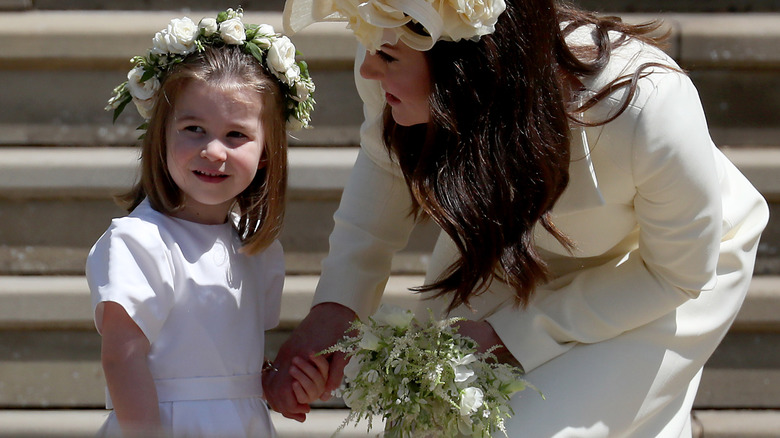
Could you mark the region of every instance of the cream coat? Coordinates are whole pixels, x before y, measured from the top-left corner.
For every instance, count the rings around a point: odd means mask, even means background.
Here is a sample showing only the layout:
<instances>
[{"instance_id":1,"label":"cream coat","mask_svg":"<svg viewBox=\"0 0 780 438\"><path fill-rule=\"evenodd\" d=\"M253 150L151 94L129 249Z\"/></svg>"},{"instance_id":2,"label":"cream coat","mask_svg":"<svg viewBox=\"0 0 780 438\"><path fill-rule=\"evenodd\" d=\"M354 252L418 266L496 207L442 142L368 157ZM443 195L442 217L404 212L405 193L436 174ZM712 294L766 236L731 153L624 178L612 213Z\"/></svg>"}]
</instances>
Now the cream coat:
<instances>
[{"instance_id":1,"label":"cream coat","mask_svg":"<svg viewBox=\"0 0 780 438\"><path fill-rule=\"evenodd\" d=\"M604 127L572 129L572 157L569 186L553 211L555 224L577 244L571 255L544 231L536 232L536 241L555 275L553 281L539 287L527 309L513 307L511 290L499 281L473 302L475 313L460 308L454 313L488 321L528 373L527 378L545 394L545 401L526 390L513 398L515 414L509 424L510 437L667 437L690 436L689 416L702 366L725 334L742 303L750 281L758 239L769 218L764 199L712 143L695 86L685 74L658 68L641 80L638 91L625 113ZM384 94L376 82L362 79L356 71L357 88L364 102L365 122L361 130L362 148L336 215L330 253L325 262L314 302L339 302L366 318L378 306L394 253L405 246L412 227L409 193L396 165L389 158L380 138ZM605 72L584 84L591 92L647 61L675 65L663 52L635 41L619 48ZM457 256L449 237L441 235L432 256L426 281L436 279ZM603 120L623 98L621 92L584 114L586 120ZM422 306L442 306L427 300Z\"/></svg>"}]
</instances>

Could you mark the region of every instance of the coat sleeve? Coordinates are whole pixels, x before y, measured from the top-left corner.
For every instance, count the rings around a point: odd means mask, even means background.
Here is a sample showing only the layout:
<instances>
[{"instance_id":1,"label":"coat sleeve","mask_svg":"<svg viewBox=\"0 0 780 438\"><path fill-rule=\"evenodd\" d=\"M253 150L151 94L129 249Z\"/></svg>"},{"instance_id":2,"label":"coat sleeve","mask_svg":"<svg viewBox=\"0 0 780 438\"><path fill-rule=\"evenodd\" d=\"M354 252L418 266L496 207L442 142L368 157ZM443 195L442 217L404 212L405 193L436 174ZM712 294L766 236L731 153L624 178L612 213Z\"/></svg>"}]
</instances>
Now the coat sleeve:
<instances>
[{"instance_id":1,"label":"coat sleeve","mask_svg":"<svg viewBox=\"0 0 780 438\"><path fill-rule=\"evenodd\" d=\"M349 307L362 318L369 316L377 307L390 273L392 258L396 252L404 247L415 224L411 211L411 198L406 184L397 167L386 150L381 139L382 113L385 104L384 96L377 82L363 79L358 72L365 51L359 48L355 64L355 74L357 89L364 103L365 120L361 127L361 149L344 190L339 207L334 215L334 228L329 238L330 248L327 258L323 261L321 276L315 294L313 305L325 302L335 302Z\"/></svg>"},{"instance_id":2,"label":"coat sleeve","mask_svg":"<svg viewBox=\"0 0 780 438\"><path fill-rule=\"evenodd\" d=\"M653 73L639 84L651 88L642 106L626 113L620 117L635 117L631 159L631 172L636 193L633 204L639 234L637 248L598 266L573 272L539 288L529 306L522 310L507 305L487 318L512 353L529 371L564 353L578 343L594 343L606 340L653 321L670 312L683 303L714 287L722 229L722 200L715 149L710 138L697 92L687 76L677 73Z\"/></svg>"}]
</instances>

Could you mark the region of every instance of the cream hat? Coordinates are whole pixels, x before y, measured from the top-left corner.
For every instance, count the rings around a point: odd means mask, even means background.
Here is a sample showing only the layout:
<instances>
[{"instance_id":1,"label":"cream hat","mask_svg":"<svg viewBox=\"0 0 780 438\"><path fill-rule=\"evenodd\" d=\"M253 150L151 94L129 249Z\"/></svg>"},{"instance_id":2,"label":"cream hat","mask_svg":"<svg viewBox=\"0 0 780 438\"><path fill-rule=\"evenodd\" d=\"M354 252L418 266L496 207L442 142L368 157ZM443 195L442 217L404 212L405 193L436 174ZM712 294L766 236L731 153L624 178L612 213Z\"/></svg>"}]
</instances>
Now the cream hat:
<instances>
[{"instance_id":1,"label":"cream hat","mask_svg":"<svg viewBox=\"0 0 780 438\"><path fill-rule=\"evenodd\" d=\"M430 49L438 40L457 41L462 39L475 40L482 36L493 32L499 16L506 8L504 0L286 0L283 19L286 34L292 34L315 22L326 21L346 21L360 43L373 52L385 43L394 44L401 40L412 48L422 51ZM407 25L411 23L420 25L428 35L420 34Z\"/></svg>"}]
</instances>

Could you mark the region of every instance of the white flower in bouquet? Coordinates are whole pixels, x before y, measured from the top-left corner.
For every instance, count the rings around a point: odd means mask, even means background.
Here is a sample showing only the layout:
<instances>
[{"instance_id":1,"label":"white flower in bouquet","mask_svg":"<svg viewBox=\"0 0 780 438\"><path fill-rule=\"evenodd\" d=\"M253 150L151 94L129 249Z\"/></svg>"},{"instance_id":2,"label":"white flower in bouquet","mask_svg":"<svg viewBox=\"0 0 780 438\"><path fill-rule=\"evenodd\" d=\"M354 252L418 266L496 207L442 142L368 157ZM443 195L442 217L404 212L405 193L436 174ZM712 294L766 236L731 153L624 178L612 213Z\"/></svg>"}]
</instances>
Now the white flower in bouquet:
<instances>
[{"instance_id":1,"label":"white flower in bouquet","mask_svg":"<svg viewBox=\"0 0 780 438\"><path fill-rule=\"evenodd\" d=\"M322 353L345 352L349 360L344 372L344 382L337 392L352 410L339 429L352 422L367 420L370 428L375 417L385 420L385 437L401 437L455 436L459 433L474 437L487 437L500 430L506 435L504 421L513 414L509 401L512 394L530 385L522 379L522 369L498 362L490 350L486 353L477 353L476 342L457 333L456 323L460 318L452 318L441 321L431 318L425 325L415 319L411 311L384 305L366 322L354 321L348 336Z\"/></svg>"}]
</instances>

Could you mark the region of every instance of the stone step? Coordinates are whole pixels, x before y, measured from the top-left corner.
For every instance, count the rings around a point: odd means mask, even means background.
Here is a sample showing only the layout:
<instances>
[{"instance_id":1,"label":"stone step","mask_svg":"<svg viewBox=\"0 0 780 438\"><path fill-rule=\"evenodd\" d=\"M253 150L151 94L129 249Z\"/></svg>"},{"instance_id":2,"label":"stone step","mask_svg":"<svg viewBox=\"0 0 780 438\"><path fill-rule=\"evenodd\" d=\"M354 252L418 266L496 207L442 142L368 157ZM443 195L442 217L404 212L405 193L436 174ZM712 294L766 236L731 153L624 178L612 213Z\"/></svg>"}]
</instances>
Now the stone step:
<instances>
[{"instance_id":1,"label":"stone step","mask_svg":"<svg viewBox=\"0 0 780 438\"><path fill-rule=\"evenodd\" d=\"M118 147L90 148L59 148L18 147L0 149L0 238L0 275L82 275L87 251L108 226L111 219L125 214L111 199L111 195L126 189L134 178L137 152L134 148ZM332 227L332 216L357 153L357 148L294 148L290 148L290 200L284 229L281 238L288 256L288 266L291 273L313 274L318 272L320 259L328 250L328 236ZM760 274L780 274L780 181L780 148L723 148L725 152L758 188L772 204L771 222L762 239L756 272ZM430 221L420 224L415 230L408 247L395 260L394 273L419 273L425 270L427 253L436 241L437 227Z\"/></svg>"},{"instance_id":2,"label":"stone step","mask_svg":"<svg viewBox=\"0 0 780 438\"><path fill-rule=\"evenodd\" d=\"M84 276L0 276L0 330L93 330L93 325L88 285ZM780 276L754 276L747 298L731 330L742 332L780 332ZM314 275L288 275L284 288L282 311L280 319L280 330L288 330L294 328L308 312L318 278ZM383 301L406 308L414 308L419 301L418 296L409 292L409 288L421 285L424 279L422 275L395 275L390 276Z\"/></svg>"},{"instance_id":3,"label":"stone step","mask_svg":"<svg viewBox=\"0 0 780 438\"><path fill-rule=\"evenodd\" d=\"M88 289L84 277L16 277L0 276L0 406L20 408L81 408L98 407L102 404L104 383L99 360L100 338L94 330ZM696 408L719 409L741 408L764 409L780 409L780 312L780 276L760 277L754 278L746 301L733 327L706 366L696 404ZM284 290L280 327L267 335L268 355L273 357L290 332L308 312L317 276L288 276ZM422 283L424 277L394 275L389 279L383 302L407 308L419 307L418 297L408 292L408 288Z\"/></svg>"},{"instance_id":4,"label":"stone step","mask_svg":"<svg viewBox=\"0 0 780 438\"><path fill-rule=\"evenodd\" d=\"M0 276L0 330L94 330L88 285L84 276ZM282 312L280 318L280 330L292 330L308 312L318 277L311 275L288 275L284 286ZM409 293L408 288L423 284L423 275L395 275L388 281L384 301L402 307L411 308L418 300L417 295ZM751 292L761 304L780 305L780 277L758 277ZM780 332L780 317L761 313L761 306L748 311L744 319L747 324L769 327Z\"/></svg>"},{"instance_id":5,"label":"stone step","mask_svg":"<svg viewBox=\"0 0 780 438\"><path fill-rule=\"evenodd\" d=\"M0 338L0 406L7 409L76 409L99 408L103 406L105 383L100 363L100 338L94 330L2 330ZM767 332L745 333L733 330L724 339L704 368L700 388L694 403L696 409L780 409L780 334ZM289 331L278 330L267 333L268 357L274 357L278 349L289 336ZM318 404L318 408L344 407L340 399Z\"/></svg>"},{"instance_id":6,"label":"stone step","mask_svg":"<svg viewBox=\"0 0 780 438\"><path fill-rule=\"evenodd\" d=\"M154 32L165 26L173 14L168 11L29 11L25 12L0 12L0 82L4 84L3 104L0 108L0 145L131 145L138 136L134 129L141 121L128 112L114 126L103 108L112 88L125 78L129 58L146 50ZM626 14L627 21L639 21L659 17L666 21L673 34L668 50L689 72L699 88L714 138L719 145L773 145L780 134L780 127L774 116L780 109L780 13L732 14ZM318 85L317 96L319 106L313 117L313 124L323 129L318 134L304 133L294 145L347 145L356 143L354 133L362 118L361 105L354 88L352 70L355 41L341 22L315 25L292 37L299 49L305 54ZM247 13L247 20L270 23L281 29L281 14L272 11Z\"/></svg>"},{"instance_id":7,"label":"stone step","mask_svg":"<svg viewBox=\"0 0 780 438\"><path fill-rule=\"evenodd\" d=\"M107 415L107 410L12 410L0 411L0 438L93 438ZM348 415L347 409L315 409L307 417L307 421L303 423L290 420L275 412L272 412L272 419L278 438L330 438ZM377 420L369 431L368 422L361 422L356 426L352 424L336 435L341 438L354 438L374 436L381 432L383 423Z\"/></svg>"},{"instance_id":8,"label":"stone step","mask_svg":"<svg viewBox=\"0 0 780 438\"><path fill-rule=\"evenodd\" d=\"M0 438L84 438L93 437L105 418L107 412L103 410L0 410ZM776 438L780 429L780 410L694 410L692 414L693 426L693 438ZM287 419L274 411L271 415L279 438L330 438L349 413L345 409L315 409L309 414L306 422L300 423ZM381 431L382 423L375 423L370 430L367 423L361 422L356 426L351 424L335 436L345 438L353 438L378 436Z\"/></svg>"},{"instance_id":9,"label":"stone step","mask_svg":"<svg viewBox=\"0 0 780 438\"><path fill-rule=\"evenodd\" d=\"M126 214L111 199L111 195L126 190L134 179L137 153L135 148L0 148L0 233L0 275L82 274L87 251L108 226L111 219ZM290 171L289 186L290 199L281 240L286 250L289 273L318 273L320 260L328 248L327 239L333 224L332 215L337 207L341 192L358 152L357 148L293 148L289 152ZM396 261L396 272L422 272L425 268L421 255L432 248L436 235L435 226L430 222L421 225L415 230L407 248Z\"/></svg>"}]
</instances>

